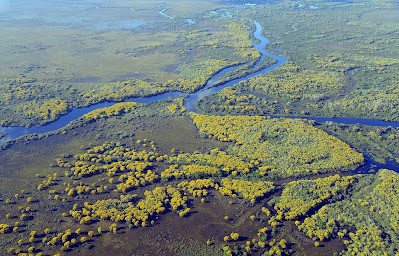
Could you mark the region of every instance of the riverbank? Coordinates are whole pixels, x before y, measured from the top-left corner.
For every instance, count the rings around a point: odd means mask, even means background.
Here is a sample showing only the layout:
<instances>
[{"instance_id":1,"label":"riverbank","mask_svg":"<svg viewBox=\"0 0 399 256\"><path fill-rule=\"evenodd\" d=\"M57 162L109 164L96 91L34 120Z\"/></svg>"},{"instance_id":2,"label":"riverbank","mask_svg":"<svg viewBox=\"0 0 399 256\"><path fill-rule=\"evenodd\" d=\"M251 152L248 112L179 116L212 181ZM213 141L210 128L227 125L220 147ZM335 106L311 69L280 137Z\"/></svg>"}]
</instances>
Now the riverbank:
<instances>
[{"instance_id":1,"label":"riverbank","mask_svg":"<svg viewBox=\"0 0 399 256\"><path fill-rule=\"evenodd\" d=\"M277 60L274 64L258 71L236 79L227 82L221 85L215 86L222 77L233 70L235 67L228 67L220 71L208 80L204 88L189 94L178 92L169 92L152 96L128 100L128 102L133 101L139 103L149 103L158 101L169 98L174 98L184 97L184 106L187 111L191 112L200 113L196 106L199 101L205 97L232 86L240 82L256 76L270 72L284 64L288 59L271 54L264 50L265 46L270 42L267 38L261 36L262 31L262 27L258 22L254 21L255 29L253 36L259 41L258 45L254 43L254 47L261 53L261 57L258 63L255 64L253 68L256 69L266 56ZM43 126L27 128L21 127L0 127L0 131L7 134L0 139L3 150L9 147L17 141L24 141L29 138L36 139L56 133L60 129L66 126L71 122L94 110L114 106L118 102L105 102L82 108L76 108L56 121ZM376 120L356 118L332 118L288 116L268 116L271 118L305 118L320 123L330 122L348 124L357 124L374 126L393 127L399 127L399 123ZM375 166L375 162L371 158L366 158L367 161ZM377 164L381 168L385 168L382 162ZM16 139L22 136L26 137L19 140Z\"/></svg>"}]
</instances>

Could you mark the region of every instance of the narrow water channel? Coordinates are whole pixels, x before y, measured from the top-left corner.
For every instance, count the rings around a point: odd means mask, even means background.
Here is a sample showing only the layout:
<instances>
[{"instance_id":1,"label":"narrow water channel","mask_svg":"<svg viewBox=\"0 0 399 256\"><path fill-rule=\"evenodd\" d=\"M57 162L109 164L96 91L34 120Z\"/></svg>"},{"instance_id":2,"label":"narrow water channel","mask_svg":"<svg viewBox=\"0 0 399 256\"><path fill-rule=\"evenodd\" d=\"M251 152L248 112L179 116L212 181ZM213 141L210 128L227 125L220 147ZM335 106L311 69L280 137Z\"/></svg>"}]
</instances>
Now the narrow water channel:
<instances>
[{"instance_id":1,"label":"narrow water channel","mask_svg":"<svg viewBox=\"0 0 399 256\"><path fill-rule=\"evenodd\" d=\"M240 78L232 80L216 87L212 87L218 79L227 73L233 70L233 67L229 67L222 70L216 74L209 80L204 88L196 92L189 94L178 92L170 92L154 96L127 100L142 103L149 103L168 98L176 98L185 96L184 105L188 111L199 113L195 108L196 103L203 98L219 91L227 87L233 86L241 81L246 80L252 77L270 72L282 65L288 60L284 57L273 55L263 49L269 42L267 38L261 36L262 27L258 22L254 21L256 28L253 36L261 42L253 46L261 53L261 57L259 61L254 67L255 69L266 56L276 59L276 63L264 69ZM110 107L118 102L106 102L89 106L84 108L74 109L66 115L51 123L43 126L27 128L23 127L4 127L0 126L0 132L8 133L0 140L0 144L12 140L24 135L36 133L44 133L56 130L65 126L70 122L77 119L86 114L99 108ZM377 120L356 118L333 118L311 117L306 117L306 119L318 122L324 122L329 121L346 124L356 124L376 126L384 126L399 127L399 123L395 122L389 122ZM389 162L385 165L374 162L369 157L365 156L367 160L368 164L360 170L364 172L375 166L378 168L389 168L394 169L399 172L399 164L395 162ZM281 116L269 116L272 118L280 118ZM284 116L286 118L301 118L299 117L288 117Z\"/></svg>"},{"instance_id":2,"label":"narrow water channel","mask_svg":"<svg viewBox=\"0 0 399 256\"><path fill-rule=\"evenodd\" d=\"M265 56L269 56L275 58L278 62L275 64L252 74L236 79L230 81L220 86L212 87L218 79L228 72L232 71L234 67L227 67L216 74L210 79L208 81L204 88L196 92L189 94L178 92L170 92L154 96L127 100L130 101L134 101L140 103L149 103L168 98L176 98L185 96L184 105L188 111L198 112L194 107L197 102L203 98L218 91L252 77L270 72L285 63L287 58L271 55L262 48L268 43L267 39L261 36L262 28L258 22L254 21L256 28L254 35L261 43L253 45L258 49L262 56L258 64L262 61ZM4 127L0 126L0 132L8 133L0 141L1 144L7 141L12 140L24 135L38 133L45 133L59 129L65 126L70 122L77 119L86 114L92 111L100 108L109 107L117 103L118 102L105 102L82 108L74 109L70 112L52 123L38 127L32 127L28 128L22 127Z\"/></svg>"}]
</instances>

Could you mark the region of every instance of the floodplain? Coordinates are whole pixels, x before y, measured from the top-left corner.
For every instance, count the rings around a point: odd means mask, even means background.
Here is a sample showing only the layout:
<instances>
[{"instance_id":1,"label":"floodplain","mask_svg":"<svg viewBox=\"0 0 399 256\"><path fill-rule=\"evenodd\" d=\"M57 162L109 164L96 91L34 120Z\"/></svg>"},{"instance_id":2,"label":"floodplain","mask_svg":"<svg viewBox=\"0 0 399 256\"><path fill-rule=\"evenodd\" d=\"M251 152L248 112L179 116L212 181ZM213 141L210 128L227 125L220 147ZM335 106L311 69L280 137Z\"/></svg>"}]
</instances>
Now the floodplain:
<instances>
[{"instance_id":1,"label":"floodplain","mask_svg":"<svg viewBox=\"0 0 399 256\"><path fill-rule=\"evenodd\" d=\"M395 1L252 1L127 1L36 1L24 1L0 2L0 46L5 54L0 61L0 120L3 127L38 126L55 122L74 108L82 108L104 102L120 102L88 112L59 129L42 134L30 134L2 143L0 151L0 255L127 255L399 255L398 150L399 128L335 123L333 117L359 118L398 121L398 58L399 36L396 26L399 7ZM195 112L187 111L183 103L191 93L198 93L221 71L222 75L215 83L214 88L237 78L240 82L201 99L195 105ZM254 20L262 26L262 36L270 40L265 49L270 56L257 51ZM137 103L134 99L159 95L168 92L179 92L187 94L146 103ZM332 121L318 123L305 117L331 117ZM269 72L249 77L266 67L277 67ZM272 56L284 56L288 61L278 63Z\"/></svg>"}]
</instances>

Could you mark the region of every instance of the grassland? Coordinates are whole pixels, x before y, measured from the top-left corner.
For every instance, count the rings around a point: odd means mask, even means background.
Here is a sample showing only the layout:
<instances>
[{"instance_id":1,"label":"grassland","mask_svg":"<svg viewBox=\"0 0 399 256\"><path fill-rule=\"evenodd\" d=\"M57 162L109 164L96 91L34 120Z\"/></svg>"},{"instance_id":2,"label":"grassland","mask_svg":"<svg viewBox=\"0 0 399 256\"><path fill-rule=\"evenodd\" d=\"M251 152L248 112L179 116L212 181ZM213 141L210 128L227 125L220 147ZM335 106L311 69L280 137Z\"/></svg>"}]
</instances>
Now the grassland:
<instances>
[{"instance_id":1,"label":"grassland","mask_svg":"<svg viewBox=\"0 0 399 256\"><path fill-rule=\"evenodd\" d=\"M396 26L398 19L395 14L399 10L395 4L387 2L358 2L350 4L346 2L306 2L301 8L294 1L268 5L268 8L253 7L242 15L251 15L266 28L265 36L272 41L268 46L268 51L286 56L290 65L283 66L269 74L253 78L238 85L233 88L235 97L242 100L223 103L224 92L209 97L199 104L199 108L210 113L239 113L244 107L253 108L243 113L261 114L296 115L301 116L354 117L398 121L397 109L399 101L397 96L398 84L398 38ZM251 94L257 98L245 99L245 95ZM372 29L377 25L381 25L381 29ZM317 9L312 9L308 6L317 6ZM276 51L280 47L281 52Z\"/></svg>"},{"instance_id":2,"label":"grassland","mask_svg":"<svg viewBox=\"0 0 399 256\"><path fill-rule=\"evenodd\" d=\"M6 126L25 126L40 125L53 121L75 107L81 107L104 101L120 101L127 98L147 96L170 91L179 91L190 92L200 89L216 73L229 66L241 66L242 72L230 74L230 79L240 76L251 68L260 57L258 52L252 45L246 20L234 20L217 13L213 14L208 11L221 5L204 1L189 2L192 8L188 9L185 1L171 1L167 3L123 1L118 3L106 2L87 8L91 3L84 2L71 5L82 13L67 12L63 14L57 6L47 7L53 11L25 27L29 19L25 17L18 17L18 22L3 22L3 28L0 32L1 42L5 55L0 62L4 68L0 71L1 117L1 125ZM33 3L26 1L20 8L29 15L33 15L29 9ZM175 17L170 19L157 13L162 9ZM56 14L61 15L56 26L49 22ZM190 24L185 20L190 16L197 21ZM61 109L54 109L54 105L62 105ZM181 14L176 17L173 12Z\"/></svg>"},{"instance_id":3,"label":"grassland","mask_svg":"<svg viewBox=\"0 0 399 256\"><path fill-rule=\"evenodd\" d=\"M10 36L0 37L6 50L6 59L0 61L13 63L5 71L0 89L1 125L34 125L50 122L74 108L109 100L116 101L169 91L196 91L214 74L225 67L237 67L225 79L232 79L250 71L260 56L249 41L252 27L248 17L262 23L264 35L272 41L267 50L275 54L287 56L289 61L271 73L256 77L210 96L199 103L198 108L214 115L187 113L182 98L161 100L150 104L125 102L90 112L60 129L46 134L28 135L2 145L0 156L0 255L11 255L236 255L394 255L399 254L397 189L398 175L394 171L380 170L375 174L355 174L358 167L365 164L364 153L381 162L398 159L398 129L355 125L321 124L301 119L267 118L267 114L362 117L397 120L397 31L395 27L397 6L390 1L368 2L341 2L307 1L299 3L291 1L273 2L249 7L241 1L234 1L238 6L222 1L174 1L162 2L134 1L102 2L98 6L85 1L76 4L75 22L70 21L71 15L56 10L41 19L24 18L13 24L1 21L0 35L7 32ZM127 23L122 19L111 19L116 13L122 16L132 13L137 20ZM55 27L51 17L66 16ZM272 61L267 57L262 65L271 65ZM24 26L34 26L30 35ZM79 19L85 15L91 18L85 22ZM23 42L22 47L13 45L16 41ZM44 51L49 59L40 59ZM188 23L185 19L194 19L195 23ZM104 23L95 22L103 16ZM36 42L33 32L40 37Z\"/></svg>"},{"instance_id":4,"label":"grassland","mask_svg":"<svg viewBox=\"0 0 399 256\"><path fill-rule=\"evenodd\" d=\"M272 221L268 222L274 215L274 210L266 204L282 188L274 182L278 176L259 173L274 172L265 156L257 156L252 159L230 150L234 143L200 137L189 114L185 112L178 100L168 100L148 105L124 103L90 113L54 134L37 139L21 139L1 155L2 223L7 225L0 240L4 251L13 248L22 253L32 250L36 253L42 252L46 255L62 254L105 255L111 250L121 255L133 250L136 254L147 253L161 253L167 255L188 255L192 254L211 255L222 255L224 250L239 253L247 252L258 256L271 248L287 254L298 253L303 250L316 255L319 248L313 247L311 242L302 243L291 235L291 223L275 226ZM336 241L325 247L328 251L343 249L342 243L337 247ZM151 201L149 197L159 198L155 208L146 208ZM229 238L231 233L239 233L239 239ZM193 232L187 233L188 226ZM160 243L166 239L168 243Z\"/></svg>"},{"instance_id":5,"label":"grassland","mask_svg":"<svg viewBox=\"0 0 399 256\"><path fill-rule=\"evenodd\" d=\"M342 198L347 198L354 187L370 180L366 176L342 177L338 175L321 178L320 173L341 171L347 169L344 162L337 160L342 166L336 166L333 158L341 154L336 148L341 147L344 156L362 157L343 143L301 120L269 120L263 117L221 117L203 116L186 113L179 100L166 100L150 104L123 103L91 112L55 133L36 139L32 138L20 139L1 154L2 223L4 228L1 241L4 254L6 250L36 253L70 255L107 255L110 250L122 256L132 251L136 254L159 253L166 255L220 255L224 254L241 255L245 254L260 255L273 251L285 255L318 255L322 251L330 254L344 250L349 233L342 238L336 232L321 241L318 246L295 226L295 217L284 220L279 209L271 207L278 203L282 207L286 189L294 184L280 178L304 176L297 183L315 183L320 190L325 185L327 196L320 201L315 197L316 209L328 203L341 202ZM271 158L270 150L261 150L268 145L274 148L274 155L295 154L294 164L289 163L287 168L277 162ZM316 154L321 150L308 150L312 145L321 147L330 158L320 157ZM327 169L309 173L297 170L315 169L319 162ZM278 147L278 140L287 141L284 147ZM326 148L320 140L331 140ZM301 137L306 137L306 143L299 143ZM299 211L295 206L290 206L292 210ZM291 141L295 136L297 143Z\"/></svg>"}]
</instances>

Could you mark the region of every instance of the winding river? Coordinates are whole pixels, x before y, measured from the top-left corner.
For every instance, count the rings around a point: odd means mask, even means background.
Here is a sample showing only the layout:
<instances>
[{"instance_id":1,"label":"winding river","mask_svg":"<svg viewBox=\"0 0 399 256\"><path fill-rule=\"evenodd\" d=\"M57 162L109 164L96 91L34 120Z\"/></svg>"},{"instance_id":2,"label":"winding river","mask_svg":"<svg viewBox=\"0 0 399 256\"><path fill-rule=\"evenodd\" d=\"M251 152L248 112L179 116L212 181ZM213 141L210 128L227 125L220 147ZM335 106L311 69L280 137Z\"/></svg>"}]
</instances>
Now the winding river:
<instances>
[{"instance_id":1,"label":"winding river","mask_svg":"<svg viewBox=\"0 0 399 256\"><path fill-rule=\"evenodd\" d=\"M185 95L184 106L189 111L199 113L195 108L195 104L200 100L205 97L226 88L234 85L242 81L258 75L267 73L284 64L288 60L284 57L276 56L266 52L263 48L270 42L265 38L261 36L262 28L258 22L254 21L256 28L253 36L261 42L253 45L261 54L261 60L253 67L255 68L261 63L266 56L276 59L277 63L259 71L237 79L232 80L220 86L212 87L219 78L234 69L229 67L222 70L212 77L207 83L204 88L196 92L189 94L178 92L170 92L154 96L133 99L129 100L139 103L149 103L168 98L177 98ZM12 140L24 135L38 133L44 133L56 130L65 126L70 122L92 111L101 108L110 107L118 102L105 102L82 108L74 109L66 115L51 123L43 126L27 128L23 127L4 127L0 126L0 132L8 133L0 140L0 144ZM356 118L333 118L311 117L306 117L306 119L313 120L317 122L322 122L331 121L336 123L369 125L374 126L384 126L399 127L399 123L395 122L389 122L377 120ZM389 162L385 165L374 162L371 158L366 155L367 165L358 170L362 172L368 171L371 167L393 169L399 172L399 164L393 161ZM291 117L283 116L286 118L304 118L302 117ZM269 116L272 118L278 118L282 116Z\"/></svg>"}]
</instances>

